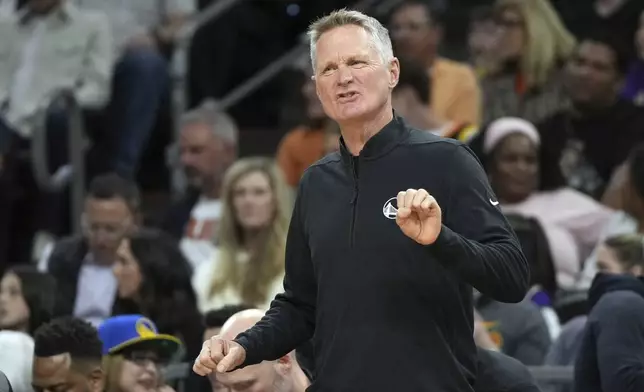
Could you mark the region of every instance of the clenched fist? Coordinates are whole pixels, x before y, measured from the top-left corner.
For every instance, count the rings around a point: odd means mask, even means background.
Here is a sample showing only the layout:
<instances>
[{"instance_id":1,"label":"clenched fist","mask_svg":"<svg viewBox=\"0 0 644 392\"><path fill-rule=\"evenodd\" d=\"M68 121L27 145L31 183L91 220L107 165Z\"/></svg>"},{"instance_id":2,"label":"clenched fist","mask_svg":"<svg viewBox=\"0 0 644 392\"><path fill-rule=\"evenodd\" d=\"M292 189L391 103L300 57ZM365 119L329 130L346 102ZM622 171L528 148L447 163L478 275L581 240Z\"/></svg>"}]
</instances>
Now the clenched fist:
<instances>
[{"instance_id":1,"label":"clenched fist","mask_svg":"<svg viewBox=\"0 0 644 392\"><path fill-rule=\"evenodd\" d=\"M442 225L442 221L441 210L436 200L425 189L407 189L409 190L399 192L397 196L397 214L396 221L403 233L417 242L423 245L429 245L435 242L440 233Z\"/></svg>"},{"instance_id":2,"label":"clenched fist","mask_svg":"<svg viewBox=\"0 0 644 392\"><path fill-rule=\"evenodd\" d=\"M244 348L237 343L231 340L227 340L215 336L204 342L199 356L196 360L193 366L193 371L199 375L204 376L213 372L223 373L234 370L244 362L246 355Z\"/></svg>"}]
</instances>

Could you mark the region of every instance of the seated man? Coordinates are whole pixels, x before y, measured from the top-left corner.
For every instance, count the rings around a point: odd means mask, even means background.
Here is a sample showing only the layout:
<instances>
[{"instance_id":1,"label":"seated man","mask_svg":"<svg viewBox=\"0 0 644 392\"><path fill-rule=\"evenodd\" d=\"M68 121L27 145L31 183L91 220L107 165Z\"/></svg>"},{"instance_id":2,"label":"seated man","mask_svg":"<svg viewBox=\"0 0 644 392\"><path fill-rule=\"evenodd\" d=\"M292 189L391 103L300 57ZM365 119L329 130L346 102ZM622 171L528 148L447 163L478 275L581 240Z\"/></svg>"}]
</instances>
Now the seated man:
<instances>
[{"instance_id":1,"label":"seated man","mask_svg":"<svg viewBox=\"0 0 644 392\"><path fill-rule=\"evenodd\" d=\"M44 325L36 330L34 339L35 343L33 369L33 386L36 391L74 391L103 392L105 383L105 375L101 366L102 354L102 344L95 328L87 322L73 318L61 318Z\"/></svg>"},{"instance_id":2,"label":"seated man","mask_svg":"<svg viewBox=\"0 0 644 392\"><path fill-rule=\"evenodd\" d=\"M0 188L7 190L0 195L0 260L12 260L16 262L26 262L30 260L33 235L37 230L57 235L66 230L60 216L64 200L61 195L43 191L38 188L31 173L31 161L23 157L30 151L32 134L40 122L38 110L60 88L69 88L82 108L98 109L108 102L112 65L112 41L107 20L103 15L79 10L72 1L54 0L29 0L21 11L11 16L0 18L0 116ZM52 104L47 117L48 137L47 163L52 171L67 163L67 119L60 106Z\"/></svg>"},{"instance_id":3,"label":"seated man","mask_svg":"<svg viewBox=\"0 0 644 392\"><path fill-rule=\"evenodd\" d=\"M227 388L231 392L252 390L258 392L280 391L285 392L304 392L310 384L308 379L296 361L295 353L291 352L276 361L264 361L260 364L248 366L241 369L225 373L212 373L209 377L215 391L219 387ZM227 320L220 332L220 336L226 339L233 339L240 333L251 327L264 316L264 312L256 309L249 309L237 313Z\"/></svg>"}]
</instances>

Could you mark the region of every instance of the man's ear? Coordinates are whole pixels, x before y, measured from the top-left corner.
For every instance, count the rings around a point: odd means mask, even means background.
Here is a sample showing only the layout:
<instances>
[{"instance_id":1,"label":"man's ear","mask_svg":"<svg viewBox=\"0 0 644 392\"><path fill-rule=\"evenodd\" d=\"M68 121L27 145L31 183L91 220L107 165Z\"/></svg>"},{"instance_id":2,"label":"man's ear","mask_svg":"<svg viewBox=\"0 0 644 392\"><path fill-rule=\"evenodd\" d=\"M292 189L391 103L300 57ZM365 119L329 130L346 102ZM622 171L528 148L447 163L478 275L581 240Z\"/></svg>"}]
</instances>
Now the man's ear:
<instances>
[{"instance_id":1,"label":"man's ear","mask_svg":"<svg viewBox=\"0 0 644 392\"><path fill-rule=\"evenodd\" d=\"M105 387L105 381L106 375L102 368L99 366L90 371L88 378L89 390L92 392L103 392Z\"/></svg>"}]
</instances>

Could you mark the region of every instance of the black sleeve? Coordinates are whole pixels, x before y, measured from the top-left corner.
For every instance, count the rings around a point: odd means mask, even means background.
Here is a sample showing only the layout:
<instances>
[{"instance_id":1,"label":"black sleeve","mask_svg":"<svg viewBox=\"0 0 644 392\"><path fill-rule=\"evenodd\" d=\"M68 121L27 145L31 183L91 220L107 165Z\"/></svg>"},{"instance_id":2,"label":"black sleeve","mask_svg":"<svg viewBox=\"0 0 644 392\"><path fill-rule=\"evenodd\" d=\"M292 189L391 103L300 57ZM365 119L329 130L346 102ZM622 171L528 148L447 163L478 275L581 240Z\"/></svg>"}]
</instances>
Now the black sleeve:
<instances>
[{"instance_id":1,"label":"black sleeve","mask_svg":"<svg viewBox=\"0 0 644 392\"><path fill-rule=\"evenodd\" d=\"M498 202L492 191L481 165L469 148L458 144L452 157L446 164L448 168L448 197L442 207L443 223L441 232L435 243L427 247L429 251L448 269L454 272L484 295L501 302L519 302L523 300L529 285L529 266L512 229L499 208Z\"/></svg>"},{"instance_id":2,"label":"black sleeve","mask_svg":"<svg viewBox=\"0 0 644 392\"><path fill-rule=\"evenodd\" d=\"M243 366L257 364L264 360L275 360L285 355L312 337L314 332L315 324L315 309L317 290L317 284L314 274L307 237L304 227L303 203L305 199L303 190L306 179L302 178L287 237L285 264L284 293L277 295L266 315L257 324L247 331L241 334L235 339L246 351L246 359Z\"/></svg>"},{"instance_id":3,"label":"black sleeve","mask_svg":"<svg viewBox=\"0 0 644 392\"><path fill-rule=\"evenodd\" d=\"M595 345L597 352L597 362L603 391L627 392L644 391L644 300L639 294L628 291L617 291L604 296L595 306L589 319L590 327L595 338Z\"/></svg>"}]
</instances>

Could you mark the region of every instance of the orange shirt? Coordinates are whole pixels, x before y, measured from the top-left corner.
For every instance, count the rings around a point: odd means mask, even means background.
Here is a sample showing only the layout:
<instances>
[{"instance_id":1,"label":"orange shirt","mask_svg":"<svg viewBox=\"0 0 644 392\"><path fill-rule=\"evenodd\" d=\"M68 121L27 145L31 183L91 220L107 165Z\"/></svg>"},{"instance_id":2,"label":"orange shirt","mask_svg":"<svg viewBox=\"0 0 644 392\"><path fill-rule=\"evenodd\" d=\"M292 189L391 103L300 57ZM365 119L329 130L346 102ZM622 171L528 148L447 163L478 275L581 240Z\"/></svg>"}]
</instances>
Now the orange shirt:
<instances>
[{"instance_id":1,"label":"orange shirt","mask_svg":"<svg viewBox=\"0 0 644 392\"><path fill-rule=\"evenodd\" d=\"M432 79L431 92L432 90L431 105L431 109L436 116L440 119L459 123L476 124L480 124L481 116L481 91L474 71L469 65L442 58L438 58L434 63L430 71L430 75Z\"/></svg>"},{"instance_id":2,"label":"orange shirt","mask_svg":"<svg viewBox=\"0 0 644 392\"><path fill-rule=\"evenodd\" d=\"M311 165L323 157L325 153L325 130L313 130L306 127L298 127L288 132L283 138L278 148L277 155L277 162L284 174L286 180L289 185L294 187L298 185L300 179L304 171Z\"/></svg>"}]
</instances>

